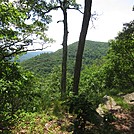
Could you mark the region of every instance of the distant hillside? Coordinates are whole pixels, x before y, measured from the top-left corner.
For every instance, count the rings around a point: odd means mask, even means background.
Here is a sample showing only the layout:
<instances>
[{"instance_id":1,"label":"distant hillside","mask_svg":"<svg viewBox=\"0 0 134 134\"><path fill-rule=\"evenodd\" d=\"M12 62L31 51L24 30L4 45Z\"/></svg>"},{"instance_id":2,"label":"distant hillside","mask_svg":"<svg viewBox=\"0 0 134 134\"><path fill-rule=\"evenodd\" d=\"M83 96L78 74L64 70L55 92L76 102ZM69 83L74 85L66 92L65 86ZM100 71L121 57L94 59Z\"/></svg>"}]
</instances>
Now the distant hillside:
<instances>
[{"instance_id":1,"label":"distant hillside","mask_svg":"<svg viewBox=\"0 0 134 134\"><path fill-rule=\"evenodd\" d=\"M23 62L22 61L22 66L27 70L29 70L41 75L44 75L50 73L53 67L56 66L60 65L62 61L62 49L61 49L57 51L52 53L43 53L35 57L30 59ZM85 48L83 58L83 64L85 65L89 65L93 64L93 62L97 59L101 59L102 57L102 56L106 55L108 48L109 48L108 43L104 42L100 42L90 41L87 40L85 44ZM68 46L68 69L71 73L72 72L74 65L75 57L77 49L78 43L79 42L76 42Z\"/></svg>"},{"instance_id":2,"label":"distant hillside","mask_svg":"<svg viewBox=\"0 0 134 134\"><path fill-rule=\"evenodd\" d=\"M42 53L44 53L44 51L35 51L33 52L28 52L25 54L19 57L20 58L16 61L21 62L23 62L21 61L27 60L31 58L41 54Z\"/></svg>"}]
</instances>

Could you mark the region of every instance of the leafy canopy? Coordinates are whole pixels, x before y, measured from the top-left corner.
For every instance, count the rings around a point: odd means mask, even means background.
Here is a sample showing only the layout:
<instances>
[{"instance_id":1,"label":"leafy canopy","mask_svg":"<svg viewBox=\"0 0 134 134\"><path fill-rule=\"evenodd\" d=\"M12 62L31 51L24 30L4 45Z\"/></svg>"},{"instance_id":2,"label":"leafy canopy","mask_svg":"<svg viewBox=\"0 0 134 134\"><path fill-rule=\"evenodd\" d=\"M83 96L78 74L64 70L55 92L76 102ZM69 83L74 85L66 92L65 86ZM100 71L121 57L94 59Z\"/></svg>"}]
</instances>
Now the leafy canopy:
<instances>
[{"instance_id":1,"label":"leafy canopy","mask_svg":"<svg viewBox=\"0 0 134 134\"><path fill-rule=\"evenodd\" d=\"M0 18L0 59L4 59L7 57L11 57L15 55L24 51L28 51L29 50L28 47L30 45L32 46L35 42L35 40L37 44L37 39L41 41L38 42L38 45L40 42L42 46L41 49L43 49L43 44L50 41L51 41L44 32L48 30L48 26L47 26L51 21L51 16L43 14L42 14L36 9L37 8L31 5L35 3L33 3L28 1L19 0L21 1L14 1L13 3L2 1L0 4L0 13L1 11ZM38 3L34 5L38 5L40 3ZM44 9L43 11L46 10L48 9ZM39 6L38 9L40 9Z\"/></svg>"},{"instance_id":2,"label":"leafy canopy","mask_svg":"<svg viewBox=\"0 0 134 134\"><path fill-rule=\"evenodd\" d=\"M108 61L107 65L109 66L107 68L106 66L107 74L106 78L107 84L108 86L113 87L119 88L123 89L133 87L134 85L134 21L132 21L129 23L124 24L124 28L123 28L122 32L119 33L115 40L111 40L110 43L111 48L107 57Z\"/></svg>"}]
</instances>

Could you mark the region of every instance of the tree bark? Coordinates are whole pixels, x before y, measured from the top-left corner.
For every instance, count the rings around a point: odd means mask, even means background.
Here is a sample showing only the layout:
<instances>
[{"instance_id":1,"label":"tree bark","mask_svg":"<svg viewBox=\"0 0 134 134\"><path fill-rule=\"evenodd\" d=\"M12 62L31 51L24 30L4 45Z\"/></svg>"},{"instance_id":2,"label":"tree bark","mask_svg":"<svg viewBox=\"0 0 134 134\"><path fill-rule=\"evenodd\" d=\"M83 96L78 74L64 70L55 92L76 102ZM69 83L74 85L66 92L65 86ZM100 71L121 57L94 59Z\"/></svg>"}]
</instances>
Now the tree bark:
<instances>
[{"instance_id":1,"label":"tree bark","mask_svg":"<svg viewBox=\"0 0 134 134\"><path fill-rule=\"evenodd\" d=\"M63 52L62 57L63 55L62 60L62 71L61 86L61 98L64 99L66 95L66 79L67 65L67 46L68 32L67 16L67 9L63 7L63 11L64 21L63 19L64 28L63 43L62 42L63 48Z\"/></svg>"},{"instance_id":2,"label":"tree bark","mask_svg":"<svg viewBox=\"0 0 134 134\"><path fill-rule=\"evenodd\" d=\"M75 65L74 74L73 87L73 91L74 95L77 95L78 93L78 88L80 79L80 75L82 63L82 59L85 43L86 37L88 29L89 23L91 16L91 10L92 4L92 0L85 0L84 14L83 19L81 31L78 44L78 48L76 56L76 60Z\"/></svg>"}]
</instances>

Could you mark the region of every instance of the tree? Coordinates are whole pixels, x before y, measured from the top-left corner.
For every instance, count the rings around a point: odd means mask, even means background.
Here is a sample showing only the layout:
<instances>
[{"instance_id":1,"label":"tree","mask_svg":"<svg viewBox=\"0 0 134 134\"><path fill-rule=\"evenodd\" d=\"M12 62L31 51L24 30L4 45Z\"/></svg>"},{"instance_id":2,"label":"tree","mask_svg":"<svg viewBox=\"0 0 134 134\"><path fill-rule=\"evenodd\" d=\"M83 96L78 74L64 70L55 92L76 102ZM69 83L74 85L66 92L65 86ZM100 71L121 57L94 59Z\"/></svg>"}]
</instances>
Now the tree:
<instances>
[{"instance_id":1,"label":"tree","mask_svg":"<svg viewBox=\"0 0 134 134\"><path fill-rule=\"evenodd\" d=\"M64 16L63 21L64 29L63 40L62 44L63 48L62 61L62 69L61 84L61 98L63 99L65 97L66 93L66 82L67 66L67 48L68 32L67 15L67 11L68 9L72 9L79 10L79 7L80 5L76 3L76 0L51 0L50 5L48 5L48 7L46 6L44 7L47 7L48 9L47 13L48 12L50 12L52 10L58 9L60 8L61 9L63 13L63 18Z\"/></svg>"},{"instance_id":2,"label":"tree","mask_svg":"<svg viewBox=\"0 0 134 134\"><path fill-rule=\"evenodd\" d=\"M0 110L0 129L6 128L7 123L11 123L12 116L13 118L15 113L15 112L19 110L33 111L33 110L37 105L37 98L36 103L34 101L35 97L39 98L37 87L35 89L36 82L35 77L29 72L25 72L21 70L19 65L17 64L19 63L12 62L8 59L10 59L16 55L29 50L28 47L29 45L33 45L34 41L34 39L38 39L42 40L42 43L46 42L50 41L49 40L45 34L45 32L48 28L47 29L47 24L51 21L49 16L48 15L47 18L43 18L46 20L38 19L39 16L36 10L33 15L33 10L30 6L30 9L26 4L22 4L22 1L19 1L11 3L7 1L2 0L1 2L0 0L0 105L1 103ZM30 24L25 21L31 20Z\"/></svg>"},{"instance_id":3,"label":"tree","mask_svg":"<svg viewBox=\"0 0 134 134\"><path fill-rule=\"evenodd\" d=\"M13 2L13 3L2 1L0 4L0 13L1 11L0 18L0 60L7 59L5 58L11 57L17 54L28 51L28 46L34 44L36 39L38 39L42 40L42 43L47 42L49 41L49 40L44 32L48 29L47 24L51 22L50 16L45 16L44 14L44 18L40 19L38 19L40 14L38 14L38 11L34 10L21 1ZM30 24L26 22L30 20ZM42 48L39 49L43 49L43 44L42 44Z\"/></svg>"},{"instance_id":4,"label":"tree","mask_svg":"<svg viewBox=\"0 0 134 134\"><path fill-rule=\"evenodd\" d=\"M68 22L67 17L67 9L74 9L79 10L79 6L80 5L76 4L75 0L66 0L60 1L62 0L57 0L57 5L59 2L59 7L57 8L60 8L62 10L64 18L63 20L64 28L63 42L62 44L63 48L62 61L62 69L61 84L61 98L64 99L66 95L66 83L67 67L67 48L68 32L68 27L67 20Z\"/></svg>"},{"instance_id":5,"label":"tree","mask_svg":"<svg viewBox=\"0 0 134 134\"><path fill-rule=\"evenodd\" d=\"M124 27L122 31L118 35L115 39L116 40L112 40L108 43L110 43L110 47L111 47L108 53L107 58L107 62L105 65L105 71L106 76L105 80L106 82L106 86L109 88L116 88L121 90L125 89L123 90L129 89L134 87L134 20L129 23L124 24Z\"/></svg>"},{"instance_id":6,"label":"tree","mask_svg":"<svg viewBox=\"0 0 134 134\"><path fill-rule=\"evenodd\" d=\"M67 64L67 45L68 31L67 16L67 0L64 0L63 4L62 4L60 0L60 2L62 6L61 7L63 14L64 18L63 22L64 26L64 30L63 41L62 46L63 44L63 52L62 57L63 55L62 60L62 71L61 86L61 97L64 98L66 93L66 78Z\"/></svg>"},{"instance_id":7,"label":"tree","mask_svg":"<svg viewBox=\"0 0 134 134\"><path fill-rule=\"evenodd\" d=\"M17 1L12 2L14 3L2 2L1 7L1 11L4 10L1 15L3 19L7 21L6 22L2 21L2 23L5 23L6 29L5 28L6 34L6 40L2 37L5 37L5 32L2 33L0 37L1 37L1 41L0 50L2 53L0 56L3 59L7 57L11 57L16 54L27 51L29 50L27 49L29 45L33 45L34 41L34 37L38 36L37 37L41 39L44 42L42 43L50 41L47 37L45 33L45 32L48 28L47 26L51 21L51 16L46 13L48 13L52 10L56 10L60 8L62 10L64 18L63 21L64 27L63 44L62 42L63 47L62 68L61 89L61 96L65 95L66 93L66 84L67 56L67 40L68 36L67 15L67 9L74 9L79 10L79 5L78 3L77 5L75 0L52 0L48 2L49 1L41 0L21 0ZM30 24L25 23L27 20L31 20ZM1 33L3 30L3 24L1 27ZM11 23L13 27L12 29L11 27ZM8 16L10 13L10 17ZM10 9L9 7L10 4ZM9 19L6 18L11 18Z\"/></svg>"},{"instance_id":8,"label":"tree","mask_svg":"<svg viewBox=\"0 0 134 134\"><path fill-rule=\"evenodd\" d=\"M78 89L80 77L80 73L82 64L82 58L84 49L86 36L87 32L90 19L91 15L92 0L85 0L84 14L83 18L82 27L80 35L78 44L78 48L76 56L76 60L75 65L74 74L73 89L74 94L76 94L77 96L78 92Z\"/></svg>"}]
</instances>

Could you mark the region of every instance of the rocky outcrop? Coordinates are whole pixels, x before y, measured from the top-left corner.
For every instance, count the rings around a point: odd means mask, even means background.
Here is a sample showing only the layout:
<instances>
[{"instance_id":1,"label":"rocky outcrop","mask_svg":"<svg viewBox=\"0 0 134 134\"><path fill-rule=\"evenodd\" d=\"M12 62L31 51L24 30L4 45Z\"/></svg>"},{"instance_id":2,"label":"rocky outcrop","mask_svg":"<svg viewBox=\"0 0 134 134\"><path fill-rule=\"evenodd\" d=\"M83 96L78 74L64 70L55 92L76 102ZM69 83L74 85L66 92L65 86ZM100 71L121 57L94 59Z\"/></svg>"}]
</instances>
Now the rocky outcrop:
<instances>
[{"instance_id":1,"label":"rocky outcrop","mask_svg":"<svg viewBox=\"0 0 134 134\"><path fill-rule=\"evenodd\" d=\"M117 104L114 99L110 96L105 95L103 98L103 100L101 104L99 104L98 108L96 110L99 114L99 115L103 117L104 116L106 112L110 111L114 110L112 111L117 111L121 109L121 106L117 105ZM134 92L124 95L119 95L119 97L123 97L125 102L129 104L134 105Z\"/></svg>"},{"instance_id":2,"label":"rocky outcrop","mask_svg":"<svg viewBox=\"0 0 134 134\"><path fill-rule=\"evenodd\" d=\"M115 111L121 109L121 107L117 105L113 98L109 96L108 97L107 95L103 97L103 102L100 104L99 105L97 109L96 110L100 115L101 116L103 117L104 116L106 112L114 110Z\"/></svg>"},{"instance_id":3,"label":"rocky outcrop","mask_svg":"<svg viewBox=\"0 0 134 134\"><path fill-rule=\"evenodd\" d=\"M132 93L124 95L123 97L125 101L129 104L130 104L134 105L134 92L132 92Z\"/></svg>"}]
</instances>

